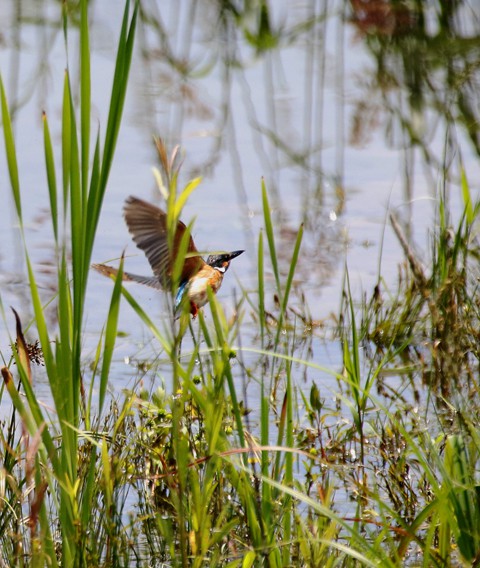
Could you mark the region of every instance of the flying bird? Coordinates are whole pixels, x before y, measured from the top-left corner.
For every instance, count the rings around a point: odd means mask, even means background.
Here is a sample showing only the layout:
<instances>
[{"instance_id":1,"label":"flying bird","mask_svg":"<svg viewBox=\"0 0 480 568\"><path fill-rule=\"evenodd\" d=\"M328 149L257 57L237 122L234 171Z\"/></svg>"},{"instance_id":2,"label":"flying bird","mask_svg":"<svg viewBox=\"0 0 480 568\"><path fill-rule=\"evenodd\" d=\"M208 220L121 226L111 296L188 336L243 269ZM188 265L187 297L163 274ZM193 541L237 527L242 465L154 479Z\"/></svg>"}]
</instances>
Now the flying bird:
<instances>
[{"instance_id":1,"label":"flying bird","mask_svg":"<svg viewBox=\"0 0 480 568\"><path fill-rule=\"evenodd\" d=\"M128 228L137 247L145 253L153 271L154 276L144 276L123 272L123 280L137 282L161 290L171 290L172 274L176 258L187 228L180 219L177 224L171 249L168 242L167 215L162 209L138 198L131 196L126 199L124 207L124 217ZM200 308L206 304L208 299L207 288L210 287L213 293L217 293L221 286L224 276L230 265L231 260L242 254L244 250L209 255L205 262L196 247L193 238L189 234L186 253L181 273L178 289L175 296L174 307L177 313L184 301L188 301L191 315L195 318ZM118 269L102 264L93 264L93 268L107 276L116 276Z\"/></svg>"}]
</instances>

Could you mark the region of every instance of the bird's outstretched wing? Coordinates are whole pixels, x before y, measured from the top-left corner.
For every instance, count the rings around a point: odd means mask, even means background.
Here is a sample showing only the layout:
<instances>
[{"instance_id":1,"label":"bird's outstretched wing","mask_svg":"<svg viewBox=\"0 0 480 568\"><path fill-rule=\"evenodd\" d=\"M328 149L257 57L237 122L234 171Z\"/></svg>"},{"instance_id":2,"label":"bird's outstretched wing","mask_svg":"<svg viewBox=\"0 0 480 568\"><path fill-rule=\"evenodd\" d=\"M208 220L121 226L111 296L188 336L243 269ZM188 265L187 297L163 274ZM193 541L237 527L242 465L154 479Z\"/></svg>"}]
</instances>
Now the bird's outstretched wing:
<instances>
[{"instance_id":1,"label":"bird's outstretched wing","mask_svg":"<svg viewBox=\"0 0 480 568\"><path fill-rule=\"evenodd\" d=\"M167 216L163 210L149 203L135 197L131 196L125 201L124 212L125 221L137 247L143 250L162 288L166 289L170 288L171 278L174 262L184 235L187 228L183 222L178 221L171 252L168 245ZM199 254L198 256L190 256L185 259L181 275L181 282L187 281L206 264ZM196 248L192 237L190 235L187 249L187 253L193 253L198 252Z\"/></svg>"},{"instance_id":2,"label":"bird's outstretched wing","mask_svg":"<svg viewBox=\"0 0 480 568\"><path fill-rule=\"evenodd\" d=\"M151 287L157 289L162 289L159 280L154 276L146 276L138 275L127 272L124 271L122 280L124 281L140 283ZM100 273L106 276L114 278L118 275L118 269L109 266L104 264L92 264L92 268L93 268Z\"/></svg>"}]
</instances>

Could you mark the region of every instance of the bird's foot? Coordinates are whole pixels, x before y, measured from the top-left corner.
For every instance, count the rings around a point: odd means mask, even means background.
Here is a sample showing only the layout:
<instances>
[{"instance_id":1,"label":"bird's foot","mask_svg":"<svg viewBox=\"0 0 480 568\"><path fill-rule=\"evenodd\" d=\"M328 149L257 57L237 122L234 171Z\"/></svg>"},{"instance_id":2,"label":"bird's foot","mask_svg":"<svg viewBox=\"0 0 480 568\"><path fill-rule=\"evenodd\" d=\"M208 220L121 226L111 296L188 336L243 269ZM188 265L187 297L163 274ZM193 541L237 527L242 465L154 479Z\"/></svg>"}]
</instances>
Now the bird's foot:
<instances>
[{"instance_id":1,"label":"bird's foot","mask_svg":"<svg viewBox=\"0 0 480 568\"><path fill-rule=\"evenodd\" d=\"M199 309L197 305L193 302L190 302L190 312L192 316L192 319L196 319Z\"/></svg>"}]
</instances>

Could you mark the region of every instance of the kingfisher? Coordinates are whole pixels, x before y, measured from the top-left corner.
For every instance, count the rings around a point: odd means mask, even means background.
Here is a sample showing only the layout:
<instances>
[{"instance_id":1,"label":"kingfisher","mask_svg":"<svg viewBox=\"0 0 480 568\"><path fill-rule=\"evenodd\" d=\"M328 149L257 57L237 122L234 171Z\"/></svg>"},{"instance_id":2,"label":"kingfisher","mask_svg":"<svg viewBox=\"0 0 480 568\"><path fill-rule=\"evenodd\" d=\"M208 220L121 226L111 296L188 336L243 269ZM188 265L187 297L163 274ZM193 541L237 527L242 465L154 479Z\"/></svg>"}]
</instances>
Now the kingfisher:
<instances>
[{"instance_id":1,"label":"kingfisher","mask_svg":"<svg viewBox=\"0 0 480 568\"><path fill-rule=\"evenodd\" d=\"M144 276L123 272L123 280L137 282L161 290L170 290L172 273L178 251L185 233L188 229L182 221L178 220L171 249L168 242L167 214L160 208L134 196L129 196L125 202L124 209L125 222L136 246L144 252L153 271L154 276ZM198 315L198 310L208 302L207 290L209 286L215 295L220 288L225 274L232 260L244 252L244 250L209 255L205 261L197 249L191 235L189 235L187 249L181 273L179 287L176 293L174 303L175 312L178 312L184 301L189 301L189 310L194 319ZM94 264L93 268L107 276L116 276L118 269L102 264Z\"/></svg>"}]
</instances>

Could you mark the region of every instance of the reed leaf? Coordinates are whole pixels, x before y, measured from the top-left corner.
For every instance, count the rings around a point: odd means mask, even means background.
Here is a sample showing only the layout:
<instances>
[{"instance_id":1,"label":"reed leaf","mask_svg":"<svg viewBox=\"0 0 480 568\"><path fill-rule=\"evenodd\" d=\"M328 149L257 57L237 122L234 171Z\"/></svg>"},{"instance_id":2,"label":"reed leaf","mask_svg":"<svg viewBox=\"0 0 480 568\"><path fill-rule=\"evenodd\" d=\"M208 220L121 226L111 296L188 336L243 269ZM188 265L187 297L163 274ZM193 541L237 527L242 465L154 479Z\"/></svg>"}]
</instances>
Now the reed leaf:
<instances>
[{"instance_id":1,"label":"reed leaf","mask_svg":"<svg viewBox=\"0 0 480 568\"><path fill-rule=\"evenodd\" d=\"M265 231L269 248L270 257L274 274L277 292L282 304L282 291L280 281L280 274L277 257L274 234L272 218L266 185L264 180L262 177L262 201L265 226Z\"/></svg>"},{"instance_id":2,"label":"reed leaf","mask_svg":"<svg viewBox=\"0 0 480 568\"><path fill-rule=\"evenodd\" d=\"M121 295L123 271L124 256L122 255L111 299L110 306L108 313L103 352L103 361L101 370L99 392L99 415L101 415L103 409L113 355L117 334Z\"/></svg>"},{"instance_id":3,"label":"reed leaf","mask_svg":"<svg viewBox=\"0 0 480 568\"><path fill-rule=\"evenodd\" d=\"M17 214L20 224L23 224L20 187L16 150L9 108L2 78L0 77L0 92L2 116L3 127L6 155L11 187Z\"/></svg>"},{"instance_id":4,"label":"reed leaf","mask_svg":"<svg viewBox=\"0 0 480 568\"><path fill-rule=\"evenodd\" d=\"M80 96L81 150L81 169L82 191L82 202L85 203L87 198L88 182L90 155L90 132L91 110L91 86L90 63L90 46L89 35L88 6L88 2L82 2L81 7L80 30Z\"/></svg>"},{"instance_id":5,"label":"reed leaf","mask_svg":"<svg viewBox=\"0 0 480 568\"><path fill-rule=\"evenodd\" d=\"M175 201L174 212L174 217L177 221L179 219L182 211L187 201L195 189L198 187L203 178L197 177L187 183L183 190Z\"/></svg>"},{"instance_id":6,"label":"reed leaf","mask_svg":"<svg viewBox=\"0 0 480 568\"><path fill-rule=\"evenodd\" d=\"M58 208L57 204L58 200L57 191L57 187L53 149L47 117L45 113L43 113L43 126L44 140L45 160L45 164L47 175L47 180L49 195L50 207L53 231L56 244L58 245L59 232L58 225Z\"/></svg>"},{"instance_id":7,"label":"reed leaf","mask_svg":"<svg viewBox=\"0 0 480 568\"><path fill-rule=\"evenodd\" d=\"M241 413L230 363L230 356L233 355L233 351L227 342L226 333L226 322L224 313L211 289L207 286L207 293L217 339L218 343L217 348L222 357L223 365L223 372L227 382L228 391L230 395L231 399L232 408L235 419L239 439L240 447L245 447L245 436ZM205 326L203 313L199 313L201 320L203 328Z\"/></svg>"}]
</instances>

